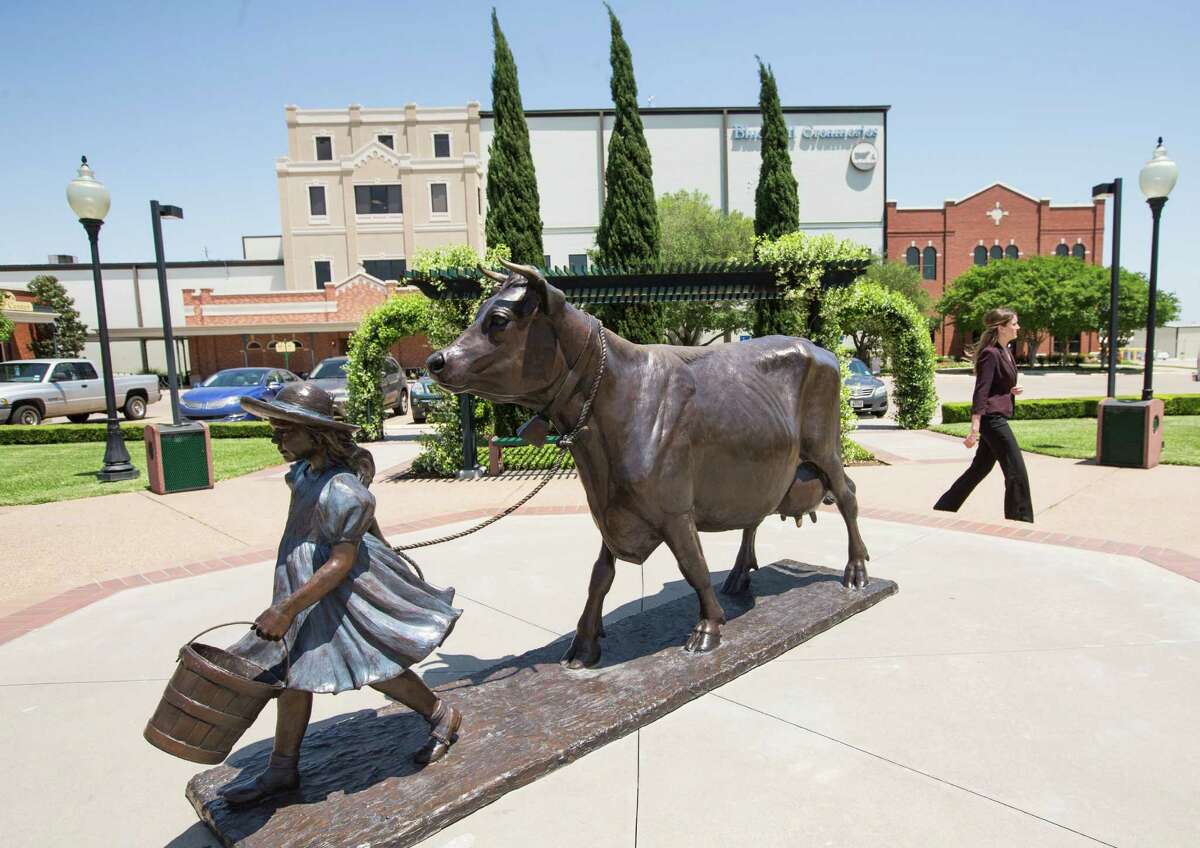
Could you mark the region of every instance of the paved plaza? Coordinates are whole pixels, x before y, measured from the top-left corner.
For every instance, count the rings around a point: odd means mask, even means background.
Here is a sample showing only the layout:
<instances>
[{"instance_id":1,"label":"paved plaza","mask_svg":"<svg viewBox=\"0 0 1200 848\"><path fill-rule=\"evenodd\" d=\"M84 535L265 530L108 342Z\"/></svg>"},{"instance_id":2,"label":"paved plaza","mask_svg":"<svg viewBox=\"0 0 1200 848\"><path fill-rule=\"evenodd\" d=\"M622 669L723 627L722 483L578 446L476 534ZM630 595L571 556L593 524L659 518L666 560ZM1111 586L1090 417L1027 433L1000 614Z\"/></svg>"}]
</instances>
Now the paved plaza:
<instances>
[{"instance_id":1,"label":"paved plaza","mask_svg":"<svg viewBox=\"0 0 1200 848\"><path fill-rule=\"evenodd\" d=\"M1200 841L1192 798L1200 769L1193 705L1200 694L1200 547L1178 520L1158 521L1137 494L1158 491L1166 513L1182 517L1196 469L1122 470L1027 454L1039 522L1033 528L1000 520L1000 480L989 478L958 516L933 513L927 506L968 461L957 439L865 422L857 437L892 464L855 468L872 575L898 581L900 594L655 722L499 800L422 843L431 848L561 845L566 837L579 846L789 845L1188 845ZM0 632L0 741L20 765L5 790L6 840L15 845L140 845L197 848L216 844L182 796L185 783L200 767L166 756L140 738L183 642L213 623L254 617L266 603L286 492L277 467L203 491L161 499L135 493L6 510L0 517L5 533L24 522L59 520L58 545L31 556L41 591L6 577ZM466 539L422 552L419 559L431 582L455 586L464 615L449 642L420 669L437 686L556 639L574 629L598 541L576 477L557 479L521 513ZM534 485L532 476L466 483L398 479L417 443L399 438L375 446L380 522L394 543L466 527ZM758 537L761 562L784 557L840 569L846 558L845 528L836 512L822 511L815 526L768 521ZM609 623L689 593L665 547L641 567L622 563L605 607ZM314 721L342 721L384 702L368 690L316 698ZM738 533L705 534L703 544L718 584L736 556ZM271 737L274 715L270 705L241 741L246 745ZM95 545L98 527L115 530L138 545ZM56 585L43 559L63 575Z\"/></svg>"}]
</instances>

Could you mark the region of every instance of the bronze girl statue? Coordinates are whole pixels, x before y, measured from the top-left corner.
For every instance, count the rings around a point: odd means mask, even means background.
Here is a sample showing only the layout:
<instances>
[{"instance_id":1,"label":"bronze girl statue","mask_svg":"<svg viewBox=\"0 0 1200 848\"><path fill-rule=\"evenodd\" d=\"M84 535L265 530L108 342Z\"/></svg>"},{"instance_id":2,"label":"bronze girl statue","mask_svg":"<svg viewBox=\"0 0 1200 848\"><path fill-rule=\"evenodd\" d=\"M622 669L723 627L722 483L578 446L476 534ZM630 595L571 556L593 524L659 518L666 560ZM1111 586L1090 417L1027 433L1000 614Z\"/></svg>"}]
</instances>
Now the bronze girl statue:
<instances>
[{"instance_id":1,"label":"bronze girl statue","mask_svg":"<svg viewBox=\"0 0 1200 848\"><path fill-rule=\"evenodd\" d=\"M299 786L299 752L311 713L312 693L333 693L370 686L409 707L430 721L431 736L414 757L420 763L433 763L444 756L456 740L462 717L458 710L430 690L411 668L445 641L461 612L451 606L454 590L433 588L418 577L388 546L374 517L375 499L367 490L375 471L372 457L349 438L356 426L333 419L333 398L310 382L286 385L271 402L243 398L243 408L270 421L273 440L285 459L294 463L285 478L292 491L286 526L278 549L272 605L256 619L254 630L229 650L284 676L282 649L274 643L284 639L290 654L287 687L280 696L274 746L267 769L250 781L231 785L221 793L230 804L248 804Z\"/></svg>"}]
</instances>

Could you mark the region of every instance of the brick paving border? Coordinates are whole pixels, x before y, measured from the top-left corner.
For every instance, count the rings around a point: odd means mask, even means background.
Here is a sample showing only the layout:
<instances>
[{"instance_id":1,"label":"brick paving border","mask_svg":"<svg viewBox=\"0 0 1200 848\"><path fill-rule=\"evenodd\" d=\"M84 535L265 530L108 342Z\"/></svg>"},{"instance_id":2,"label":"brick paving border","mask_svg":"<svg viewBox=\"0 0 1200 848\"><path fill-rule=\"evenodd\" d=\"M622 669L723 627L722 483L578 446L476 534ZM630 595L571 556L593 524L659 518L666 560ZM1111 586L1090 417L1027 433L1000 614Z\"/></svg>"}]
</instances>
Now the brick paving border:
<instances>
[{"instance_id":1,"label":"brick paving border","mask_svg":"<svg viewBox=\"0 0 1200 848\"><path fill-rule=\"evenodd\" d=\"M1135 557L1200 583L1200 558L1167 548L1084 537L1023 527L1015 523L998 525L956 518L949 515L926 514L874 508L860 508L859 515L863 518L999 537L1042 544ZM271 560L276 554L275 549L260 549L234 555L85 584L66 591L34 605L0 618L0 646L89 605L126 589L196 576ZM479 508L381 527L386 535L402 534L490 517L495 510ZM535 516L588 514L589 510L584 505L524 506L515 514ZM834 506L823 506L822 511L837 512Z\"/></svg>"}]
</instances>

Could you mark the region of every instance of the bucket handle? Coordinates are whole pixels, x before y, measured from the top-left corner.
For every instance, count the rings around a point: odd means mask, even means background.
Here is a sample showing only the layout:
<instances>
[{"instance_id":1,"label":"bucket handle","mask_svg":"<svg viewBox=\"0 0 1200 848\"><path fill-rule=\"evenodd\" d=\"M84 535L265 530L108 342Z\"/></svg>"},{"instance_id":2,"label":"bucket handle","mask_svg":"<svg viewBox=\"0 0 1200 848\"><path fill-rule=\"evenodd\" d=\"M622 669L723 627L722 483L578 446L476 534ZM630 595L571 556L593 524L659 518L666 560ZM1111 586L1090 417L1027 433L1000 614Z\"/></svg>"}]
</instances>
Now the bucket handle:
<instances>
[{"instance_id":1,"label":"bucket handle","mask_svg":"<svg viewBox=\"0 0 1200 848\"><path fill-rule=\"evenodd\" d=\"M233 621L214 625L202 631L198 634L187 641L184 647L189 646L202 636L212 631L223 627L235 625L249 625L252 629L256 623L251 621ZM285 662L285 673L284 684L286 689L290 679L290 653L285 639L281 639L280 642L283 650ZM179 656L182 656L182 647Z\"/></svg>"}]
</instances>

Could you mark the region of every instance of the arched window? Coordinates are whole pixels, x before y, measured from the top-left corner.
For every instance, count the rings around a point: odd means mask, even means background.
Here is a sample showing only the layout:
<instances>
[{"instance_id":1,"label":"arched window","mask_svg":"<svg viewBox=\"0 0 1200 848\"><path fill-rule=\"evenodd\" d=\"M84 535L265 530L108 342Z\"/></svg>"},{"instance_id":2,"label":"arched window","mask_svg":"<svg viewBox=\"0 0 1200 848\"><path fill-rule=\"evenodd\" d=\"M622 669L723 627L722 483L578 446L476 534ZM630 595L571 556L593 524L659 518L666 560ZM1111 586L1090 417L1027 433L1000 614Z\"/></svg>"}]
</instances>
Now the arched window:
<instances>
[{"instance_id":1,"label":"arched window","mask_svg":"<svg viewBox=\"0 0 1200 848\"><path fill-rule=\"evenodd\" d=\"M920 265L920 251L914 246L910 246L906 252L906 265L915 267Z\"/></svg>"},{"instance_id":2,"label":"arched window","mask_svg":"<svg viewBox=\"0 0 1200 848\"><path fill-rule=\"evenodd\" d=\"M974 248L974 264L978 266L983 266L987 264L988 258L987 250L984 246L980 245Z\"/></svg>"},{"instance_id":3,"label":"arched window","mask_svg":"<svg viewBox=\"0 0 1200 848\"><path fill-rule=\"evenodd\" d=\"M246 346L246 350L261 350L262 346L260 342L254 341L249 341Z\"/></svg>"},{"instance_id":4,"label":"arched window","mask_svg":"<svg viewBox=\"0 0 1200 848\"><path fill-rule=\"evenodd\" d=\"M993 245L990 251L990 258L993 260L1000 260L1004 258L1003 248L999 245Z\"/></svg>"},{"instance_id":5,"label":"arched window","mask_svg":"<svg viewBox=\"0 0 1200 848\"><path fill-rule=\"evenodd\" d=\"M1072 248L1071 255L1075 258L1082 260L1085 259L1086 251L1084 244L1080 243L1076 243Z\"/></svg>"},{"instance_id":6,"label":"arched window","mask_svg":"<svg viewBox=\"0 0 1200 848\"><path fill-rule=\"evenodd\" d=\"M1069 255L1069 247L1065 244L1058 244L1055 249L1055 255L1060 257L1064 257Z\"/></svg>"},{"instance_id":7,"label":"arched window","mask_svg":"<svg viewBox=\"0 0 1200 848\"><path fill-rule=\"evenodd\" d=\"M927 246L923 251L922 274L923 279L928 280L936 280L937 258L936 249L932 246Z\"/></svg>"},{"instance_id":8,"label":"arched window","mask_svg":"<svg viewBox=\"0 0 1200 848\"><path fill-rule=\"evenodd\" d=\"M1014 245L1008 245L1005 250L1005 259L1019 259L1019 249Z\"/></svg>"}]
</instances>

